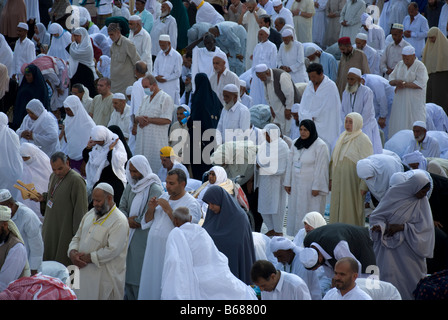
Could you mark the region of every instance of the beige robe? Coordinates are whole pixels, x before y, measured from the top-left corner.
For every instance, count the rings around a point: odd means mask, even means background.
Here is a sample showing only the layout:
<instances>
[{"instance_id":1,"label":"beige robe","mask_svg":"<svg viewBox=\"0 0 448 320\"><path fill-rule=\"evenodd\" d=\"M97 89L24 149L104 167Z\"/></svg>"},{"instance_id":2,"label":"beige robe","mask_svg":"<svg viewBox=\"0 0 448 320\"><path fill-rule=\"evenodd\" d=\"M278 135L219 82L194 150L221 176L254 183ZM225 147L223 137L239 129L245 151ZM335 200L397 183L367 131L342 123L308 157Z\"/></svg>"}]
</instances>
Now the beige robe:
<instances>
[{"instance_id":1,"label":"beige robe","mask_svg":"<svg viewBox=\"0 0 448 320\"><path fill-rule=\"evenodd\" d=\"M343 92L345 89L347 81L347 75L350 68L354 67L360 69L362 74L366 74L370 73L370 70L367 57L364 52L357 49L353 48L352 52L347 56L342 53L339 65L338 70L336 83L341 97Z\"/></svg>"},{"instance_id":2,"label":"beige robe","mask_svg":"<svg viewBox=\"0 0 448 320\"><path fill-rule=\"evenodd\" d=\"M140 61L140 57L136 50L136 48L132 41L122 35L119 40L113 43L110 49L111 60L110 73L110 78L112 83L111 88L111 92L116 93L121 93L126 94L126 89L128 86L132 86L136 79L134 70L136 62Z\"/></svg>"},{"instance_id":3,"label":"beige robe","mask_svg":"<svg viewBox=\"0 0 448 320\"><path fill-rule=\"evenodd\" d=\"M312 35L312 31L313 17L309 18L306 18L302 16L296 15L292 17L294 22L294 27L298 41L302 43L309 42L313 41ZM314 2L311 0L301 0L300 2L294 1L291 7L291 11L299 10L303 12L310 13L314 15L315 11Z\"/></svg>"},{"instance_id":4,"label":"beige robe","mask_svg":"<svg viewBox=\"0 0 448 320\"><path fill-rule=\"evenodd\" d=\"M128 246L129 226L126 216L115 206L109 212L98 219L93 208L83 218L77 232L70 243L67 253L68 256L71 250L76 250L82 253L90 253L92 262L79 269L79 288L73 288L79 300L123 300L124 292L126 265L126 258Z\"/></svg>"},{"instance_id":5,"label":"beige robe","mask_svg":"<svg viewBox=\"0 0 448 320\"><path fill-rule=\"evenodd\" d=\"M102 125L107 127L111 117L112 112L114 111L113 104L113 94L111 94L107 97L103 99L102 95L100 94L94 97L88 114L91 114L94 121L96 125Z\"/></svg>"}]
</instances>

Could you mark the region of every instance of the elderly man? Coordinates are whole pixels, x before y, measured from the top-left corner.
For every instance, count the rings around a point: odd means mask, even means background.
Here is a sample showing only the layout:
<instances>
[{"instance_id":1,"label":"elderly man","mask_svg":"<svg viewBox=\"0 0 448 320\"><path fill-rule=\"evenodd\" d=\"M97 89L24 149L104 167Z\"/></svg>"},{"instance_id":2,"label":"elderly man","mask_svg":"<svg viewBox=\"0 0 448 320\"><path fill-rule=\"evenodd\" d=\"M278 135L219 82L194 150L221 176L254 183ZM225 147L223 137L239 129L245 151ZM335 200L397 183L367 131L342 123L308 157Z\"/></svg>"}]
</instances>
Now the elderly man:
<instances>
[{"instance_id":1,"label":"elderly man","mask_svg":"<svg viewBox=\"0 0 448 320\"><path fill-rule=\"evenodd\" d=\"M169 35L172 48L177 49L178 29L176 19L170 14L173 7L172 3L170 1L166 1L161 4L161 15L154 21L154 25L152 29L150 34L153 41L152 44L151 52L153 56L157 56L157 55L161 49L158 40L161 34Z\"/></svg>"},{"instance_id":2,"label":"elderly man","mask_svg":"<svg viewBox=\"0 0 448 320\"><path fill-rule=\"evenodd\" d=\"M244 133L250 128L250 113L248 108L239 101L239 85L231 84L227 84L222 90L223 102L223 106L217 128L221 135L222 142L227 142L235 139L240 140L244 138Z\"/></svg>"},{"instance_id":3,"label":"elderly man","mask_svg":"<svg viewBox=\"0 0 448 320\"><path fill-rule=\"evenodd\" d=\"M19 38L16 42L14 48L12 66L11 74L11 78L16 80L20 84L24 76L21 70L22 66L26 63L30 63L36 59L36 51L34 47L34 43L27 37L28 30L28 26L25 22L20 22L17 26L17 34Z\"/></svg>"},{"instance_id":4,"label":"elderly man","mask_svg":"<svg viewBox=\"0 0 448 320\"><path fill-rule=\"evenodd\" d=\"M242 14L239 19L238 23L244 26L247 32L247 36L245 56L246 70L250 69L252 65L252 61L251 57L254 49L258 42L257 39L258 32L260 28L259 23L259 16L267 13L265 10L257 6L257 2L254 0L249 0L244 3L243 6Z\"/></svg>"},{"instance_id":5,"label":"elderly man","mask_svg":"<svg viewBox=\"0 0 448 320\"><path fill-rule=\"evenodd\" d=\"M358 33L356 36L355 41L356 49L360 50L364 52L367 58L369 66L370 72L371 74L375 74L380 75L380 69L379 71L380 61L380 52L373 48L367 44L368 36L367 34L363 33Z\"/></svg>"},{"instance_id":6,"label":"elderly man","mask_svg":"<svg viewBox=\"0 0 448 320\"><path fill-rule=\"evenodd\" d=\"M320 138L326 142L330 149L339 136L341 125L341 107L339 94L335 83L329 77L325 75L321 64L313 63L308 66L307 70L310 81L304 91L302 97L299 110L299 120L309 119L313 120Z\"/></svg>"},{"instance_id":7,"label":"elderly man","mask_svg":"<svg viewBox=\"0 0 448 320\"><path fill-rule=\"evenodd\" d=\"M361 17L363 13L366 9L366 3L362 0L347 0L340 14L339 20L341 25L340 35L339 36L340 38L345 37L349 37L351 43L354 42L356 34L358 33L361 27Z\"/></svg>"},{"instance_id":8,"label":"elderly man","mask_svg":"<svg viewBox=\"0 0 448 320\"><path fill-rule=\"evenodd\" d=\"M11 219L11 209L5 206L0 206L0 241L2 244L1 248L5 251L0 258L0 291L5 290L11 282L25 276L30 276L29 266L27 260L27 254L23 240L17 227Z\"/></svg>"},{"instance_id":9,"label":"elderly man","mask_svg":"<svg viewBox=\"0 0 448 320\"><path fill-rule=\"evenodd\" d=\"M0 206L4 206L10 209L11 219L17 227L23 240L23 244L25 245L31 276L37 273L41 270L42 264L42 259L44 247L41 231L42 227L42 223L34 211L22 203L15 200L7 189L0 189Z\"/></svg>"},{"instance_id":10,"label":"elderly man","mask_svg":"<svg viewBox=\"0 0 448 320\"><path fill-rule=\"evenodd\" d=\"M279 270L273 265L273 263L267 260L258 260L253 265L251 269L251 276L252 282L260 288L261 294L261 300L311 300L311 295L305 281L295 274Z\"/></svg>"},{"instance_id":11,"label":"elderly man","mask_svg":"<svg viewBox=\"0 0 448 320\"><path fill-rule=\"evenodd\" d=\"M427 19L419 13L418 6L417 2L411 2L408 6L408 16L405 17L403 21L404 35L406 41L408 41L415 49L415 54L418 59L422 58L423 49L425 45L427 34L429 30L429 27Z\"/></svg>"},{"instance_id":12,"label":"elderly man","mask_svg":"<svg viewBox=\"0 0 448 320\"><path fill-rule=\"evenodd\" d=\"M127 38L121 35L120 29L121 29L118 23L110 23L107 29L109 37L113 42L110 49L111 60L110 73L110 77L112 81L111 89L114 94L120 92L125 94L127 87L133 84L135 80L134 71L135 63L140 60L140 57L133 42Z\"/></svg>"},{"instance_id":13,"label":"elderly man","mask_svg":"<svg viewBox=\"0 0 448 320\"><path fill-rule=\"evenodd\" d=\"M234 84L239 88L239 79L237 75L228 68L226 55L222 53L217 53L213 58L213 64L214 72L210 78L210 84L212 89L213 89L223 105L226 105L223 97L223 89L226 85L230 84Z\"/></svg>"},{"instance_id":14,"label":"elderly man","mask_svg":"<svg viewBox=\"0 0 448 320\"><path fill-rule=\"evenodd\" d=\"M100 182L92 192L93 208L84 215L79 227L68 248L67 253L73 264L79 268L79 288L74 290L79 300L122 300L124 295L126 267L126 257L128 249L129 225L126 216L119 210L114 202L114 191L111 185Z\"/></svg>"},{"instance_id":15,"label":"elderly man","mask_svg":"<svg viewBox=\"0 0 448 320\"><path fill-rule=\"evenodd\" d=\"M169 126L172 120L174 108L173 99L165 92L159 88L156 78L152 75L147 75L142 81L142 85L145 90L145 96L140 107L136 113L135 122L138 124L136 134L135 154L140 154L146 156L153 171L157 173L161 166L159 154L161 148L168 145L168 136Z\"/></svg>"},{"instance_id":16,"label":"elderly man","mask_svg":"<svg viewBox=\"0 0 448 320\"><path fill-rule=\"evenodd\" d=\"M412 128L415 140L410 142L410 144L404 153L405 155L413 152L417 150L420 151L425 158L431 157L434 158L439 158L441 152L439 143L436 138L432 137L427 134L426 123L422 121L415 121Z\"/></svg>"},{"instance_id":17,"label":"elderly man","mask_svg":"<svg viewBox=\"0 0 448 320\"><path fill-rule=\"evenodd\" d=\"M152 62L153 64L152 55L152 39L149 33L143 27L142 21L139 15L132 15L129 20L129 25L130 31L129 36L129 40L131 40L135 47L138 55L140 56L141 60L145 62L149 70L152 70Z\"/></svg>"},{"instance_id":18,"label":"elderly man","mask_svg":"<svg viewBox=\"0 0 448 320\"><path fill-rule=\"evenodd\" d=\"M421 121L426 122L426 107L425 103L426 91L426 87L428 79L428 74L425 66L422 62L418 60L415 54L415 49L411 46L405 46L402 51L402 60L396 66L393 72L389 75L390 85L395 86L395 94L390 117L389 130L389 136L391 137L398 131L406 129L410 130L415 121Z\"/></svg>"},{"instance_id":19,"label":"elderly man","mask_svg":"<svg viewBox=\"0 0 448 320\"><path fill-rule=\"evenodd\" d=\"M352 112L358 112L363 118L363 124L362 131L371 139L374 154L378 154L382 153L382 145L377 122L375 116L375 110L373 102L373 93L371 89L361 83L362 79L361 71L356 68L350 68L347 74L347 84L342 96L341 109L342 107L341 116L341 122L343 123L346 116ZM342 126L341 128L341 132L345 130Z\"/></svg>"},{"instance_id":20,"label":"elderly man","mask_svg":"<svg viewBox=\"0 0 448 320\"><path fill-rule=\"evenodd\" d=\"M109 127L114 125L119 127L123 133L123 134L127 141L129 138L130 116L131 107L126 103L126 98L124 94L120 93L114 93L113 96L113 106L114 110L111 115L110 120L107 126Z\"/></svg>"},{"instance_id":21,"label":"elderly man","mask_svg":"<svg viewBox=\"0 0 448 320\"><path fill-rule=\"evenodd\" d=\"M283 41L281 35L281 33L276 30L273 26L273 23L270 16L266 14L262 14L264 15L260 15L259 24L259 28L265 27L269 29L270 30L270 34L268 39L276 45L277 49L279 49L281 44Z\"/></svg>"},{"instance_id":22,"label":"elderly man","mask_svg":"<svg viewBox=\"0 0 448 320\"><path fill-rule=\"evenodd\" d=\"M282 36L283 42L280 46L277 56L277 67L289 73L294 83L299 83L308 82L308 76L306 72L306 67L304 61L304 51L302 43L294 39L293 32L289 29L282 31Z\"/></svg>"},{"instance_id":23,"label":"elderly man","mask_svg":"<svg viewBox=\"0 0 448 320\"><path fill-rule=\"evenodd\" d=\"M271 108L271 111L275 119L274 121L278 124L282 133L287 136L289 135L292 115L291 114L291 108L294 103L299 103L300 99L300 95L297 88L293 82L290 75L286 71L279 69L271 69L263 64L255 66L256 76L264 83L265 94L265 98Z\"/></svg>"},{"instance_id":24,"label":"elderly man","mask_svg":"<svg viewBox=\"0 0 448 320\"><path fill-rule=\"evenodd\" d=\"M182 64L183 60L181 54L174 49L171 44L171 40L170 36L166 34L161 34L158 40L161 50L157 54L154 64L153 74L157 81L159 88L171 96L173 100L174 104L178 105L180 100L180 78L182 70Z\"/></svg>"},{"instance_id":25,"label":"elderly man","mask_svg":"<svg viewBox=\"0 0 448 320\"><path fill-rule=\"evenodd\" d=\"M406 46L410 45L403 37L403 25L398 23L394 23L391 28L390 33L393 41L386 46L381 56L380 63L380 70L386 79L388 79L390 74L396 66L398 62L402 60L402 49Z\"/></svg>"},{"instance_id":26,"label":"elderly man","mask_svg":"<svg viewBox=\"0 0 448 320\"><path fill-rule=\"evenodd\" d=\"M84 178L69 166L69 162L65 154L61 152L57 152L49 158L53 171L49 181L48 192L44 193L40 195L38 201L45 206L44 213L45 217L42 228L42 236L44 243L44 249L43 260L52 260L57 261L67 266L72 264L70 260L67 256L67 249L72 238L75 234L79 226L81 220L88 208L88 203L86 185Z\"/></svg>"},{"instance_id":27,"label":"elderly man","mask_svg":"<svg viewBox=\"0 0 448 320\"><path fill-rule=\"evenodd\" d=\"M284 7L284 6L281 0L273 0L273 5L274 13L271 17L274 22L278 17L281 17L285 19L285 24L294 27L293 15L291 11L288 8Z\"/></svg>"},{"instance_id":28,"label":"elderly man","mask_svg":"<svg viewBox=\"0 0 448 320\"><path fill-rule=\"evenodd\" d=\"M110 120L111 115L113 111L113 94L111 91L111 79L107 78L100 78L97 83L97 88L98 94L93 98L89 114L94 121L96 125L102 125L107 126Z\"/></svg>"},{"instance_id":29,"label":"elderly man","mask_svg":"<svg viewBox=\"0 0 448 320\"><path fill-rule=\"evenodd\" d=\"M306 67L312 63L318 63L322 65L324 74L329 77L332 81L336 81L337 78L338 62L335 57L331 54L324 51L319 47L311 43L307 43L306 46L304 44L304 54L307 59L306 63Z\"/></svg>"},{"instance_id":30,"label":"elderly man","mask_svg":"<svg viewBox=\"0 0 448 320\"><path fill-rule=\"evenodd\" d=\"M363 51L353 48L352 43L349 37L343 37L338 40L339 49L342 53L338 68L338 71L336 83L341 97L342 97L342 93L345 89L347 77L346 76L350 68L355 67L361 70L362 74L370 73L370 70L367 57ZM352 36L355 37L355 35Z\"/></svg>"},{"instance_id":31,"label":"elderly man","mask_svg":"<svg viewBox=\"0 0 448 320\"><path fill-rule=\"evenodd\" d=\"M334 275L333 279L334 287L329 290L322 299L324 300L372 300L371 296L365 292L357 285L356 280L358 277L358 265L356 260L350 257L345 257L338 260L335 265L334 271Z\"/></svg>"},{"instance_id":32,"label":"elderly man","mask_svg":"<svg viewBox=\"0 0 448 320\"><path fill-rule=\"evenodd\" d=\"M167 192L158 198L154 197L150 199L145 217L142 221L142 229L150 228L148 234L147 243L142 270L138 300L160 300L161 294L163 267L166 248L166 243L169 233L174 227L172 214L175 209L182 206L188 208L192 216L192 223L198 223L201 217L201 209L196 199L185 190L187 179L185 172L180 169L173 169L167 173L166 186Z\"/></svg>"},{"instance_id":33,"label":"elderly man","mask_svg":"<svg viewBox=\"0 0 448 320\"><path fill-rule=\"evenodd\" d=\"M373 22L373 18L368 13L364 12L361 17L361 25L362 27L359 33L363 33L367 35L367 44L371 47L376 50L380 53L382 53L385 47L385 34L383 28Z\"/></svg>"},{"instance_id":34,"label":"elderly man","mask_svg":"<svg viewBox=\"0 0 448 320\"><path fill-rule=\"evenodd\" d=\"M154 197L159 197L163 192L163 187L161 182L157 175L153 173L148 161L143 155L137 155L129 159L126 167L127 185L122 195L120 202L119 209L128 219L130 231L129 238L129 243L126 262L125 299L130 300L135 300L138 298L141 270L147 241L148 229L144 230L141 227L141 222L148 208L148 201Z\"/></svg>"}]
</instances>

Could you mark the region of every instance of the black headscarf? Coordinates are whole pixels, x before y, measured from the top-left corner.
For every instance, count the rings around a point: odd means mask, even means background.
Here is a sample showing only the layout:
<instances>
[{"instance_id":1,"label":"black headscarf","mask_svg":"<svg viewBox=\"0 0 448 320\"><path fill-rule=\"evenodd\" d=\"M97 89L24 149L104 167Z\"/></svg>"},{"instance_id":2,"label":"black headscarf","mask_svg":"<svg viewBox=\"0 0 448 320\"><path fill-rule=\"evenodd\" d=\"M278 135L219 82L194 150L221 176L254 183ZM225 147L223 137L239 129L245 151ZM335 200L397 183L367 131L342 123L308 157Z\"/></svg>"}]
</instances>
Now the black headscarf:
<instances>
[{"instance_id":1,"label":"black headscarf","mask_svg":"<svg viewBox=\"0 0 448 320\"><path fill-rule=\"evenodd\" d=\"M133 155L128 144L124 135L120 127L116 125L112 125L108 127L109 130L118 135L119 138L122 142L124 146L129 160Z\"/></svg>"},{"instance_id":2,"label":"black headscarf","mask_svg":"<svg viewBox=\"0 0 448 320\"><path fill-rule=\"evenodd\" d=\"M239 279L247 284L251 284L250 272L252 265L255 261L255 253L252 233L249 220L245 212L231 195L221 187L212 185L208 188L203 197L204 203L211 203L220 206L221 211L217 214L208 209L203 225L206 230L214 241L216 246L228 259L229 267L232 273Z\"/></svg>"},{"instance_id":3,"label":"black headscarf","mask_svg":"<svg viewBox=\"0 0 448 320\"><path fill-rule=\"evenodd\" d=\"M317 131L316 128L314 121L313 121L309 119L305 119L300 122L299 129L302 125L303 126L310 132L310 136L306 139L303 139L300 137L297 139L294 145L296 148L300 150L300 149L304 148L308 149L315 141L318 137Z\"/></svg>"},{"instance_id":4,"label":"black headscarf","mask_svg":"<svg viewBox=\"0 0 448 320\"><path fill-rule=\"evenodd\" d=\"M45 80L40 70L36 65L30 64L25 69L25 73L31 73L33 76L33 83L28 83L24 76L18 90L16 99L13 111L13 118L12 129L17 130L20 126L25 116L27 115L26 106L31 99L37 99L41 101L46 110L50 110L50 99L47 85Z\"/></svg>"}]
</instances>

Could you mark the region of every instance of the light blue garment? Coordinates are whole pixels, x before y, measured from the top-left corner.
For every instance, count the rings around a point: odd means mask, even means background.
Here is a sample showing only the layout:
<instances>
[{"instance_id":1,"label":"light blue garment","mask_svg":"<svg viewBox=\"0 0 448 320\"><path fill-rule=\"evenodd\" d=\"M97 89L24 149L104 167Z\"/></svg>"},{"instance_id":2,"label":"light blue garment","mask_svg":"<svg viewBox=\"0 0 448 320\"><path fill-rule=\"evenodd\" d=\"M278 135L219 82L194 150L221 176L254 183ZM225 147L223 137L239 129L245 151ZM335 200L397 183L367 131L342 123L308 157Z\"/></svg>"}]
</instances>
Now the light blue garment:
<instances>
[{"instance_id":1,"label":"light blue garment","mask_svg":"<svg viewBox=\"0 0 448 320\"><path fill-rule=\"evenodd\" d=\"M142 23L144 29L149 33L151 32L153 26L154 20L153 16L148 10L144 9L141 13L139 12L135 13L140 16Z\"/></svg>"}]
</instances>

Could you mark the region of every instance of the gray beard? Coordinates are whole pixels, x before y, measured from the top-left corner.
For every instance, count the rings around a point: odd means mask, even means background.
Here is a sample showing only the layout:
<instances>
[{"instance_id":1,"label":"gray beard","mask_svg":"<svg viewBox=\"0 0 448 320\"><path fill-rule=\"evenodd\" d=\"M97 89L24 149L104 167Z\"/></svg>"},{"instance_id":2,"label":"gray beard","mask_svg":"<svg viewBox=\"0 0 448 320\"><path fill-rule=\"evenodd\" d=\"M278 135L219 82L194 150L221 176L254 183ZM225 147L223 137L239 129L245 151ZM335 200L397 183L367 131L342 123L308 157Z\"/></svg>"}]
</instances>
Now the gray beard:
<instances>
[{"instance_id":1,"label":"gray beard","mask_svg":"<svg viewBox=\"0 0 448 320\"><path fill-rule=\"evenodd\" d=\"M102 210L96 210L98 209L94 208L95 214L99 217L101 217L110 211L110 206L105 202L101 209Z\"/></svg>"},{"instance_id":2,"label":"gray beard","mask_svg":"<svg viewBox=\"0 0 448 320\"><path fill-rule=\"evenodd\" d=\"M289 44L284 44L284 48L285 52L288 52L292 49L293 45L292 41L290 41Z\"/></svg>"},{"instance_id":3,"label":"gray beard","mask_svg":"<svg viewBox=\"0 0 448 320\"><path fill-rule=\"evenodd\" d=\"M356 92L358 90L359 86L359 84L354 84L356 85L351 86L348 84L347 83L346 88L347 92L351 94Z\"/></svg>"},{"instance_id":4,"label":"gray beard","mask_svg":"<svg viewBox=\"0 0 448 320\"><path fill-rule=\"evenodd\" d=\"M228 103L225 103L224 109L225 108L226 110L230 110L235 104L236 103L232 101Z\"/></svg>"}]
</instances>

